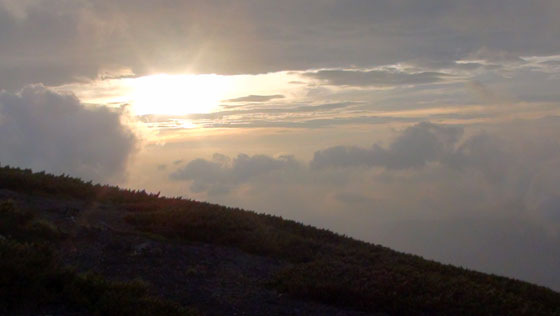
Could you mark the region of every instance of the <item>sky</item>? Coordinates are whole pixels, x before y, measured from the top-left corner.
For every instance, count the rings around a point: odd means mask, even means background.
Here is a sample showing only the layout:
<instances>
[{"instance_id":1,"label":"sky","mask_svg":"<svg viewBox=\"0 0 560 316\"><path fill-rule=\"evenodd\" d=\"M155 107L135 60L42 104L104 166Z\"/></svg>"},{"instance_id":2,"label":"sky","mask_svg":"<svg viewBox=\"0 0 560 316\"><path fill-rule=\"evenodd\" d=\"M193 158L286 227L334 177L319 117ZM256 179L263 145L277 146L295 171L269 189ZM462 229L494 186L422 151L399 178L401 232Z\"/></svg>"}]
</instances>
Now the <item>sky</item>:
<instances>
[{"instance_id":1,"label":"sky","mask_svg":"<svg viewBox=\"0 0 560 316\"><path fill-rule=\"evenodd\" d=\"M63 173L89 180L223 204L277 215L434 260L530 281L560 290L560 29L560 2L556 0L439 1L296 0L199 0L0 0L0 164Z\"/></svg>"}]
</instances>

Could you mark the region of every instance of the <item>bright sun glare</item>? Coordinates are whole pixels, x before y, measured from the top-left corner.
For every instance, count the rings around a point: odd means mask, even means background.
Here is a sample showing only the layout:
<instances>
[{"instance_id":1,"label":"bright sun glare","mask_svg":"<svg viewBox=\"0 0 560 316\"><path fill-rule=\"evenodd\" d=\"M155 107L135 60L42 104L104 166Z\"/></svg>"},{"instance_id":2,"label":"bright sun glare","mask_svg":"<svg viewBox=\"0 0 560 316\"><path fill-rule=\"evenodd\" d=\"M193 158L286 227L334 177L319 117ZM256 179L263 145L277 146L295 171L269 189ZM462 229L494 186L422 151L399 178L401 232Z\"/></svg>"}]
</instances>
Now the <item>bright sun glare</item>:
<instances>
[{"instance_id":1,"label":"bright sun glare","mask_svg":"<svg viewBox=\"0 0 560 316\"><path fill-rule=\"evenodd\" d=\"M208 75L179 75L157 74L133 79L129 82L131 87L130 101L136 114L140 115L147 114L164 114L181 115L197 113L207 113L212 111L218 106L220 101L228 91L231 86L228 81L228 77L210 74Z\"/></svg>"}]
</instances>

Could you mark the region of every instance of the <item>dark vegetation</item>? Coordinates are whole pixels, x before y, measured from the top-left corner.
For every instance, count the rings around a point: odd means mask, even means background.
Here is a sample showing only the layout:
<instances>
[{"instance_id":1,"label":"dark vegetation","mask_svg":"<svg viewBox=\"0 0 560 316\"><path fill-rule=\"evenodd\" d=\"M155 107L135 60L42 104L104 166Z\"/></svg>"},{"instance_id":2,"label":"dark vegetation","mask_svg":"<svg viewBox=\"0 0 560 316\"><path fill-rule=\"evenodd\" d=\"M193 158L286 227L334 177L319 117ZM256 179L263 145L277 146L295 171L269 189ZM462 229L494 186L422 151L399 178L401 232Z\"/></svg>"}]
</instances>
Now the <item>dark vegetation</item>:
<instances>
[{"instance_id":1,"label":"dark vegetation","mask_svg":"<svg viewBox=\"0 0 560 316\"><path fill-rule=\"evenodd\" d=\"M396 252L387 248L363 242L273 216L178 198L165 198L142 191L123 190L116 187L98 185L65 176L56 176L3 166L0 170L0 188L37 195L45 195L108 203L122 208L122 216L140 232L162 237L174 242L192 241L237 248L249 253L278 259L284 263L282 269L267 283L270 287L297 298L317 301L362 311L392 315L560 315L560 294L546 288L507 278L472 271L423 259L419 257ZM34 297L36 304L51 304L65 301L73 308L86 308L94 313L104 314L124 304L113 304L118 301L137 300L127 306L141 306L141 311L163 311L167 314L184 312L176 305L150 296L146 286L108 282L97 276L85 276L69 272L52 263L53 255L49 247L35 242L39 240L51 243L66 237L51 224L30 219L24 212L2 211L1 234L7 239L1 242L2 268L2 281L20 277L33 286L18 289L19 281L11 281L11 289L1 294L2 306L22 307L9 293L23 293L17 297L23 300ZM37 261L49 268L38 271L34 267ZM56 288L54 296L45 294L46 288ZM104 303L92 305L92 301Z\"/></svg>"},{"instance_id":2,"label":"dark vegetation","mask_svg":"<svg viewBox=\"0 0 560 316\"><path fill-rule=\"evenodd\" d=\"M2 236L0 242L0 308L0 314L5 315L9 314L20 315L40 313L69 313L99 315L188 315L187 311L176 304L150 295L147 285L140 281L122 282L109 281L96 274L79 274L71 269L61 267L56 257L54 247L56 242L63 240L66 236L50 223L36 219L32 212L19 210L11 201L0 202L0 232Z\"/></svg>"}]
</instances>

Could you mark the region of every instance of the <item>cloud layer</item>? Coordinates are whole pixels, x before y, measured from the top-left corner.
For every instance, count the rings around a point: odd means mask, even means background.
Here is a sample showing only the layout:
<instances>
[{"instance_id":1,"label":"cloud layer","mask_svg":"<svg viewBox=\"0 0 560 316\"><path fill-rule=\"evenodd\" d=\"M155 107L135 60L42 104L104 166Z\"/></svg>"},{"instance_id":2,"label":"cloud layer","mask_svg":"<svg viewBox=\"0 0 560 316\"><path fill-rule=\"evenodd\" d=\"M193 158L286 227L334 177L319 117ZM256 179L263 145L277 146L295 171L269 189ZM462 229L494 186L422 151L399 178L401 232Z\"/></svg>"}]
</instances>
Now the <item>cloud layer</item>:
<instances>
[{"instance_id":1,"label":"cloud layer","mask_svg":"<svg viewBox=\"0 0 560 316\"><path fill-rule=\"evenodd\" d=\"M428 163L434 161L440 161L446 158L453 153L454 147L462 135L462 129L458 127L451 127L439 125L427 122L423 122L408 128L392 142L388 148L384 148L376 144L370 149L358 147L338 146L315 152L314 157L310 164L312 168L344 167L359 166L377 166L384 167L388 169L403 169L423 167Z\"/></svg>"},{"instance_id":2,"label":"cloud layer","mask_svg":"<svg viewBox=\"0 0 560 316\"><path fill-rule=\"evenodd\" d=\"M70 1L64 0L2 0L0 4L0 40L3 44L0 53L0 88L19 89L26 83L41 82L51 85L104 74L119 76L118 70L126 69L138 75L163 72L244 73L262 73L285 70L300 70L354 66L360 68L410 61L449 63L461 59L485 58L490 55L511 60L510 56L551 55L560 50L557 38L560 28L557 16L560 9L557 0L539 0L529 3L523 0L475 1L432 1L420 3L410 0L382 3L364 0L340 1L284 1L280 4L272 0L257 1L247 0L228 3L221 1L185 0L169 0L156 5L150 0L127 1L93 0ZM436 80L437 76L425 74L390 79L399 82ZM481 49L494 53L481 56Z\"/></svg>"},{"instance_id":3,"label":"cloud layer","mask_svg":"<svg viewBox=\"0 0 560 316\"><path fill-rule=\"evenodd\" d=\"M171 174L171 179L178 180L192 180L193 182L191 189L195 192L200 192L207 191L211 194L221 194L228 193L231 187L246 183L259 177L269 175L275 172L295 171L303 166L291 156L283 156L275 158L264 155L257 155L251 156L244 154L240 154L236 157L232 159L226 156L219 154L214 154L213 160L197 159L190 162L180 169Z\"/></svg>"},{"instance_id":4,"label":"cloud layer","mask_svg":"<svg viewBox=\"0 0 560 316\"><path fill-rule=\"evenodd\" d=\"M4 165L8 164L56 173L63 173L99 181L113 180L123 175L128 159L135 149L137 138L131 130L121 122L121 113L102 107L87 107L72 95L63 95L55 93L41 86L28 86L19 93L15 94L0 92L0 149L0 162Z\"/></svg>"},{"instance_id":5,"label":"cloud layer","mask_svg":"<svg viewBox=\"0 0 560 316\"><path fill-rule=\"evenodd\" d=\"M282 95L248 95L248 96L231 99L225 100L222 102L230 102L234 103L245 102L264 102L276 99L281 99L285 97Z\"/></svg>"},{"instance_id":6,"label":"cloud layer","mask_svg":"<svg viewBox=\"0 0 560 316\"><path fill-rule=\"evenodd\" d=\"M362 87L374 86L378 86L382 87L387 86L410 85L440 82L444 80L446 74L435 72L426 72L410 73L399 71L392 71L372 70L368 71L354 70L319 70L321 71L304 73L304 76L322 81L329 85L354 86Z\"/></svg>"}]
</instances>

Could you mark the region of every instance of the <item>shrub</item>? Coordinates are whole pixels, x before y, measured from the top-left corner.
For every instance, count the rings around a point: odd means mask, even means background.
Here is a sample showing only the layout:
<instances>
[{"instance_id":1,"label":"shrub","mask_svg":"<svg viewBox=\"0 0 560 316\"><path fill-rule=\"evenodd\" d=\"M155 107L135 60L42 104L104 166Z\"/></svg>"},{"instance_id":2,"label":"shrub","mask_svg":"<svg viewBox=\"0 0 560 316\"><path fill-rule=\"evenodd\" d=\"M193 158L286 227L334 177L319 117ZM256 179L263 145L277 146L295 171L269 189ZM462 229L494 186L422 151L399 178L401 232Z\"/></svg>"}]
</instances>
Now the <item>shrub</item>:
<instances>
[{"instance_id":1,"label":"shrub","mask_svg":"<svg viewBox=\"0 0 560 316\"><path fill-rule=\"evenodd\" d=\"M9 200L0 202L0 234L6 237L22 241L53 241L62 239L65 235L57 229L58 228L45 220L36 219L36 216L32 213L28 211L24 211L16 207L15 203Z\"/></svg>"},{"instance_id":2,"label":"shrub","mask_svg":"<svg viewBox=\"0 0 560 316\"><path fill-rule=\"evenodd\" d=\"M25 314L39 312L45 308L54 306L68 310L87 312L96 315L193 315L193 311L186 310L174 303L150 295L146 284L140 281L126 282L118 282L108 281L99 275L93 274L80 275L68 269L63 269L58 266L52 251L47 245L20 243L12 240L0 241L0 308L0 314L4 315L17 314Z\"/></svg>"}]
</instances>

